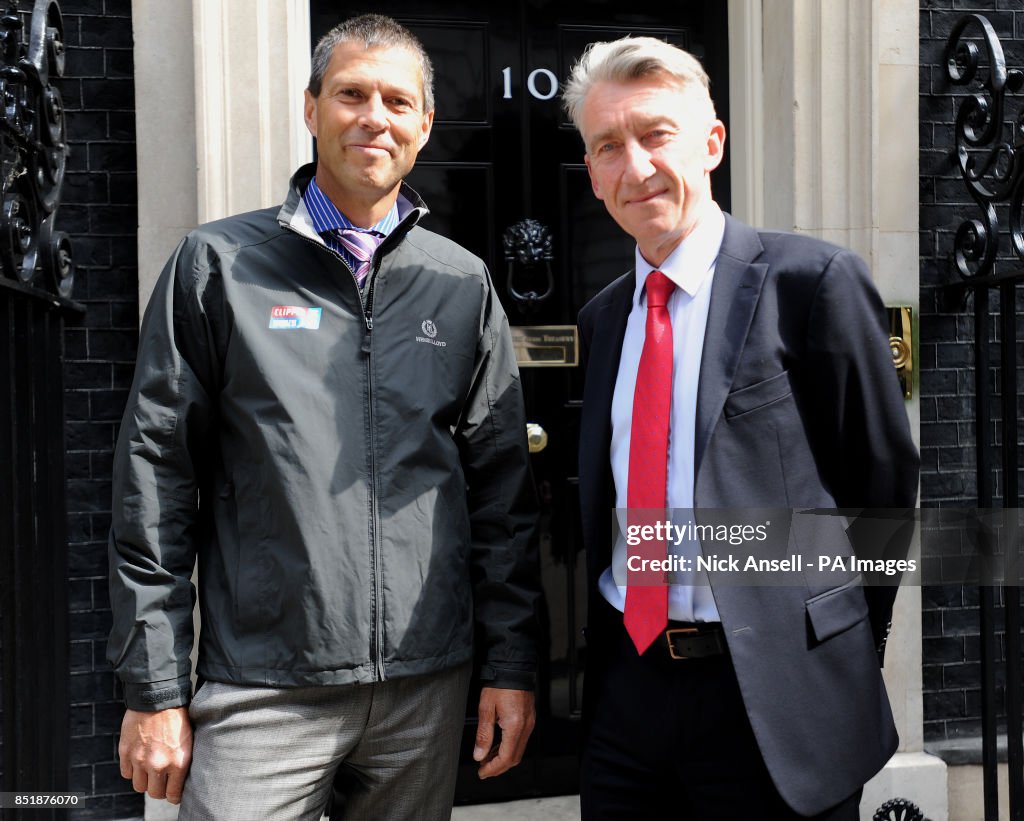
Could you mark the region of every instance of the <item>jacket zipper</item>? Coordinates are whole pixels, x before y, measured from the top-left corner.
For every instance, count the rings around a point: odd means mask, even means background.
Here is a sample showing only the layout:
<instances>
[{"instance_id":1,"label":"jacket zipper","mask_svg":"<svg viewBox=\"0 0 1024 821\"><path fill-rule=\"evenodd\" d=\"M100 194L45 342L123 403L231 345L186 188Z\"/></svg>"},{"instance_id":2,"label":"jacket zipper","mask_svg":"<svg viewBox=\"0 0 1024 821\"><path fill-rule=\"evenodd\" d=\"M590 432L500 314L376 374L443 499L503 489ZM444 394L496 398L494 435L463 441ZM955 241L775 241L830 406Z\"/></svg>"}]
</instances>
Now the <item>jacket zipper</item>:
<instances>
[{"instance_id":1,"label":"jacket zipper","mask_svg":"<svg viewBox=\"0 0 1024 821\"><path fill-rule=\"evenodd\" d=\"M364 311L364 317L367 329L365 349L366 353L367 395L368 416L370 432L371 486L371 537L373 573L375 585L374 628L374 651L377 679L383 682L386 678L383 662L383 618L382 614L383 594L383 586L380 545L377 537L379 518L378 495L376 486L377 474L375 453L374 426L372 391L372 331L373 327L372 306L376 275L380 264L380 256L375 252L373 259L372 271L368 274L369 281Z\"/></svg>"},{"instance_id":2,"label":"jacket zipper","mask_svg":"<svg viewBox=\"0 0 1024 821\"><path fill-rule=\"evenodd\" d=\"M382 617L383 583L381 569L381 553L378 541L378 524L379 518L378 497L376 485L377 475L373 435L374 423L373 414L371 357L372 353L371 335L373 327L372 302L376 274L380 265L380 257L375 253L372 273L367 274L370 278L366 300L363 304L363 315L367 333L362 350L366 355L367 405L370 434L369 450L370 454L370 500L371 514L370 518L371 570L374 581L373 626L373 645L371 653L376 680L385 681L386 677L383 661L383 628ZM337 258L350 273L357 290L361 291L354 272L344 257L325 244L319 243L286 226L294 233L312 245L325 250Z\"/></svg>"}]
</instances>

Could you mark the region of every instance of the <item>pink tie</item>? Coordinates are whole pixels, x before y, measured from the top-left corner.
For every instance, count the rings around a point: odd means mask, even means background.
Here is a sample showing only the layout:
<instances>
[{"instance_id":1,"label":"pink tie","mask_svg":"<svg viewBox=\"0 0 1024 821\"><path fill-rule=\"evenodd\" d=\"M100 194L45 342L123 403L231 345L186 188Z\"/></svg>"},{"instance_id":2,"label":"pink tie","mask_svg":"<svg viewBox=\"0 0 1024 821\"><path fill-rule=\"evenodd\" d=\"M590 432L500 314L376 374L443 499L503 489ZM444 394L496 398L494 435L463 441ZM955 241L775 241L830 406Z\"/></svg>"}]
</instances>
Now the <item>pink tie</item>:
<instances>
[{"instance_id":1,"label":"pink tie","mask_svg":"<svg viewBox=\"0 0 1024 821\"><path fill-rule=\"evenodd\" d=\"M358 285L362 287L369 271L373 254L384 238L374 233L352 229L339 229L336 233L338 239L345 249L349 251L358 262L358 266L354 272Z\"/></svg>"},{"instance_id":2,"label":"pink tie","mask_svg":"<svg viewBox=\"0 0 1024 821\"><path fill-rule=\"evenodd\" d=\"M666 518L669 427L672 392L673 348L672 328L666 304L675 286L660 270L648 274L645 286L647 294L647 313L644 344L638 370L634 397L630 441L627 502L629 523L653 524ZM623 624L641 655L667 626L668 587L660 573L645 573L641 584L628 583ZM641 543L637 550L643 559L665 559L666 550L664 541L649 540Z\"/></svg>"}]
</instances>

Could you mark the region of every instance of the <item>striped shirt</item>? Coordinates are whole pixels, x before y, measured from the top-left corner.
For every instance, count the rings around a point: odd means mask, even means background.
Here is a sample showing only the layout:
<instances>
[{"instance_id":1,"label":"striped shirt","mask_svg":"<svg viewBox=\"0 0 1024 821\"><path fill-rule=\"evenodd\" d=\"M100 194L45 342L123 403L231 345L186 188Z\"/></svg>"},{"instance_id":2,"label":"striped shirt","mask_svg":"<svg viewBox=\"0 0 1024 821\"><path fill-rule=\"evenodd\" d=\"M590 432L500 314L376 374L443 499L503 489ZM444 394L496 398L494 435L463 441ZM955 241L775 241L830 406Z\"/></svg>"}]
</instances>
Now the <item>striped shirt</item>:
<instances>
[{"instance_id":1,"label":"striped shirt","mask_svg":"<svg viewBox=\"0 0 1024 821\"><path fill-rule=\"evenodd\" d=\"M314 230L322 237L329 248L341 255L355 272L361 263L339 241L335 232L339 230L347 229L376 234L384 238L398 225L400 218L398 203L394 204L385 217L368 229L361 228L353 224L320 189L314 177L310 182L303 195L304 203L313 223Z\"/></svg>"}]
</instances>

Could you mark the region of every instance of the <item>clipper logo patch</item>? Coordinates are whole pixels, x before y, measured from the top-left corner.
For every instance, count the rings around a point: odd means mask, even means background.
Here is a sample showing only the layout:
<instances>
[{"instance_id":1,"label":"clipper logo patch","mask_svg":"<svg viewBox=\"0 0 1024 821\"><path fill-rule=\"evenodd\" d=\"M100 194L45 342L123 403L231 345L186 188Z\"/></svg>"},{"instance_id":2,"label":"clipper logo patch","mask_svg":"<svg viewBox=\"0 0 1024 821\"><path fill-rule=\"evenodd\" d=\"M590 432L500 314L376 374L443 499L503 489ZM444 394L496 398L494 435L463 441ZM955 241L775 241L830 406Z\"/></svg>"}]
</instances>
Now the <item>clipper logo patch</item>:
<instances>
[{"instance_id":1,"label":"clipper logo patch","mask_svg":"<svg viewBox=\"0 0 1024 821\"><path fill-rule=\"evenodd\" d=\"M296 329L319 330L322 312L321 307L309 308L290 306L274 306L271 311L269 329Z\"/></svg>"}]
</instances>

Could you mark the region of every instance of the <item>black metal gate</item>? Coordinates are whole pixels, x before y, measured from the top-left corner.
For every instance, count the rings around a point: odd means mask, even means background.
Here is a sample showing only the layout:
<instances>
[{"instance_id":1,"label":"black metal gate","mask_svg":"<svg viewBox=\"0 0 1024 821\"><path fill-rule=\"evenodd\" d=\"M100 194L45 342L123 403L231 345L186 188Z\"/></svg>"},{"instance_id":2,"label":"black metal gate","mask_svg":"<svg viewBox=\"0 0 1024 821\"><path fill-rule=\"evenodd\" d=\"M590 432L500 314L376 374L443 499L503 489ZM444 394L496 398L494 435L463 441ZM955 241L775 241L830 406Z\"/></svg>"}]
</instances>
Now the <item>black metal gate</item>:
<instances>
[{"instance_id":1,"label":"black metal gate","mask_svg":"<svg viewBox=\"0 0 1024 821\"><path fill-rule=\"evenodd\" d=\"M977 547L983 558L1002 553L1007 568L1018 568L1021 554L1019 511L1019 477L1017 296L1024 274L1024 109L1006 111L1013 94L1024 90L1024 71L1007 68L1001 43L987 17L971 13L960 18L950 33L945 52L949 82L974 87L959 103L954 133L956 159L963 182L981 214L960 224L955 237L953 257L959 281L946 289L948 304L964 310L969 296L973 296L977 503L982 519L1000 499L1003 530L999 542L985 526L976 530ZM1005 629L1005 702L1010 820L1024 821L1024 737L1022 731L1021 625L1020 570L1000 580L1001 585L980 585L983 786L985 820L998 820L997 753L997 689L998 631ZM1003 603L1005 624L997 624L997 604ZM999 397L998 428L993 424L995 396ZM998 326L991 327L992 311L998 310ZM994 344L998 344L998 367L992 361Z\"/></svg>"},{"instance_id":2,"label":"black metal gate","mask_svg":"<svg viewBox=\"0 0 1024 821\"><path fill-rule=\"evenodd\" d=\"M59 8L55 0L36 0L29 12L11 1L0 17L0 153L2 193L0 220L0 552L0 691L2 695L2 761L0 792L62 792L68 788L68 746L67 551L65 531L63 370L63 330L66 315L84 310L69 299L72 285L70 240L53 227L67 155L64 114L59 92L49 81L63 73L63 27ZM62 811L8 806L1 815L6 818L56 818Z\"/></svg>"},{"instance_id":3,"label":"black metal gate","mask_svg":"<svg viewBox=\"0 0 1024 821\"><path fill-rule=\"evenodd\" d=\"M68 787L67 592L63 457L64 443L62 359L63 345L63 306L53 299L0 279L0 344L5 348L0 364L0 428L3 432L0 462L0 607L2 622L3 759L0 792L63 791Z\"/></svg>"}]
</instances>

